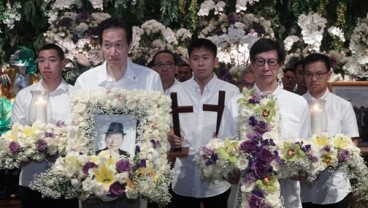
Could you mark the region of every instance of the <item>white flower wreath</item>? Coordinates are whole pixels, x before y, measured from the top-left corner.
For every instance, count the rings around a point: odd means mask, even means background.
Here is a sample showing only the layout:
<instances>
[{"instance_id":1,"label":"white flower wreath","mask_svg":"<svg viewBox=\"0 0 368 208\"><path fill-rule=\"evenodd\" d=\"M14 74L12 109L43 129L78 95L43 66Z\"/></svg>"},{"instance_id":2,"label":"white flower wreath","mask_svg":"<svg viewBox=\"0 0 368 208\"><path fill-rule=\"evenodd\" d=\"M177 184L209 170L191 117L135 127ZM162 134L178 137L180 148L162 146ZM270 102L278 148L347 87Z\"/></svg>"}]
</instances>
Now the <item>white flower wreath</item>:
<instances>
[{"instance_id":1,"label":"white flower wreath","mask_svg":"<svg viewBox=\"0 0 368 208\"><path fill-rule=\"evenodd\" d=\"M60 157L49 171L38 176L31 184L31 188L40 191L43 195L54 198L64 197L69 198L77 196L83 200L91 196L107 199L124 197L129 198L146 198L161 204L169 203L170 197L168 192L171 179L171 173L166 154L167 150L167 134L169 130L170 114L170 99L160 92L135 90L131 91L114 88L112 89L103 89L92 91L82 91L76 92L71 101L72 113L72 122L68 136L67 152L70 153L65 157ZM128 158L105 150L96 156L94 145L96 139L95 132L95 119L96 115L128 115L137 119L137 137L135 141L135 153L133 157Z\"/></svg>"}]
</instances>

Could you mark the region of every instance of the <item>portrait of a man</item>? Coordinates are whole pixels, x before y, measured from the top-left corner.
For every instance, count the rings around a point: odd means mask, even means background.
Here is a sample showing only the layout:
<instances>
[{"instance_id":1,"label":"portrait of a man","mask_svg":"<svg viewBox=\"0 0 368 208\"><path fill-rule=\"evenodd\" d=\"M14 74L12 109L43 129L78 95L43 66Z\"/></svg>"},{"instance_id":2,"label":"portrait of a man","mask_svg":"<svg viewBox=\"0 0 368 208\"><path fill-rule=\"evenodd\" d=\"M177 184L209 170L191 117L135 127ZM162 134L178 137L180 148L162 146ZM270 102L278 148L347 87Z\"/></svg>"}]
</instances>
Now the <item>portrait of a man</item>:
<instances>
[{"instance_id":1,"label":"portrait of a man","mask_svg":"<svg viewBox=\"0 0 368 208\"><path fill-rule=\"evenodd\" d=\"M120 149L123 143L124 137L127 134L124 132L124 128L122 123L117 122L114 122L110 123L109 127L106 133L105 139L106 147L105 149L99 150L96 152L97 154L102 151L105 150L110 150L120 154L120 155L124 155L129 156L129 154L125 151L121 149Z\"/></svg>"},{"instance_id":2,"label":"portrait of a man","mask_svg":"<svg viewBox=\"0 0 368 208\"><path fill-rule=\"evenodd\" d=\"M137 120L131 116L127 115L97 115L95 119L96 123L96 132L95 151L98 155L101 151L108 150L115 152L128 157L134 156L137 124Z\"/></svg>"}]
</instances>

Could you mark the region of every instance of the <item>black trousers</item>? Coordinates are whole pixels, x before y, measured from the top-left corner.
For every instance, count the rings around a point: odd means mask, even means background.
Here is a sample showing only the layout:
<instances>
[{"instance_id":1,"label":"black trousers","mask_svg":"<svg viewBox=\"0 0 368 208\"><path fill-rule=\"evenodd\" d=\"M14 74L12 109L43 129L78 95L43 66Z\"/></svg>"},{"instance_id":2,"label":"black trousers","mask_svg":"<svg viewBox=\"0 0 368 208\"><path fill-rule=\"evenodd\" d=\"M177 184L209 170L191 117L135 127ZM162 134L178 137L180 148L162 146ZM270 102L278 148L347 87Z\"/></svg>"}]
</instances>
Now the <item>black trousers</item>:
<instances>
[{"instance_id":1,"label":"black trousers","mask_svg":"<svg viewBox=\"0 0 368 208\"><path fill-rule=\"evenodd\" d=\"M42 194L38 192L30 189L31 188L20 186L21 207L22 208L78 208L79 203L77 198L73 199L60 199L42 198Z\"/></svg>"},{"instance_id":2,"label":"black trousers","mask_svg":"<svg viewBox=\"0 0 368 208\"><path fill-rule=\"evenodd\" d=\"M172 202L166 207L173 208L199 208L201 203L203 203L204 207L205 208L227 208L227 204L228 198L230 194L230 189L227 190L227 191L219 195L213 196L214 197L202 198L198 198L182 196L177 194L172 191L171 190L172 198Z\"/></svg>"},{"instance_id":3,"label":"black trousers","mask_svg":"<svg viewBox=\"0 0 368 208\"><path fill-rule=\"evenodd\" d=\"M305 203L302 204L303 208L348 208L349 206L349 196L348 194L345 198L338 202L333 204L321 204Z\"/></svg>"}]
</instances>

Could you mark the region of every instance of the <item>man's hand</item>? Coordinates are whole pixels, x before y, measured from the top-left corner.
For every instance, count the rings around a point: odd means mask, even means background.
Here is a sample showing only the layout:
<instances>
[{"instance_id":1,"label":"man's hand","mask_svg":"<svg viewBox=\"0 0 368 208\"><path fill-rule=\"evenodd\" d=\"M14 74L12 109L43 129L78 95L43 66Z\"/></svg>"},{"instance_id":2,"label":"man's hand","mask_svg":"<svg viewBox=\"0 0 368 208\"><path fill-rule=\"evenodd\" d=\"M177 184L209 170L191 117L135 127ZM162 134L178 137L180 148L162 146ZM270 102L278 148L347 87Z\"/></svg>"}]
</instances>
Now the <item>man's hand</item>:
<instances>
[{"instance_id":1,"label":"man's hand","mask_svg":"<svg viewBox=\"0 0 368 208\"><path fill-rule=\"evenodd\" d=\"M230 171L229 170L227 177L227 181L231 184L238 184L238 183L240 179L241 173L239 169L234 169Z\"/></svg>"},{"instance_id":2,"label":"man's hand","mask_svg":"<svg viewBox=\"0 0 368 208\"><path fill-rule=\"evenodd\" d=\"M174 134L173 129L171 129L168 135L168 140L171 146L171 148L175 149L178 148L182 147L182 144L184 139L183 137L179 137L175 135Z\"/></svg>"}]
</instances>

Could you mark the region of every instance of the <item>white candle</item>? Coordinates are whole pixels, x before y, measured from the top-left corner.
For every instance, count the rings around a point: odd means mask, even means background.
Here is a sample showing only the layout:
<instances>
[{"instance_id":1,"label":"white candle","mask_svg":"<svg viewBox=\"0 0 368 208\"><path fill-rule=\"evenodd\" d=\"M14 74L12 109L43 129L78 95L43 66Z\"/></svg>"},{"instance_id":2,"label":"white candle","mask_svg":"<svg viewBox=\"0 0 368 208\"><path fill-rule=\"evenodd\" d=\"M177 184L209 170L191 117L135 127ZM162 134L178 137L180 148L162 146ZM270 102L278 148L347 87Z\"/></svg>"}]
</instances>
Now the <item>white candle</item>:
<instances>
[{"instance_id":1,"label":"white candle","mask_svg":"<svg viewBox=\"0 0 368 208\"><path fill-rule=\"evenodd\" d=\"M310 109L311 113L311 128L312 134L318 134L322 133L322 122L323 114L322 107L319 102L318 104L317 102L312 104Z\"/></svg>"},{"instance_id":2,"label":"white candle","mask_svg":"<svg viewBox=\"0 0 368 208\"><path fill-rule=\"evenodd\" d=\"M38 121L45 123L47 123L47 102L42 96L38 98L38 99L35 103L35 120Z\"/></svg>"}]
</instances>

